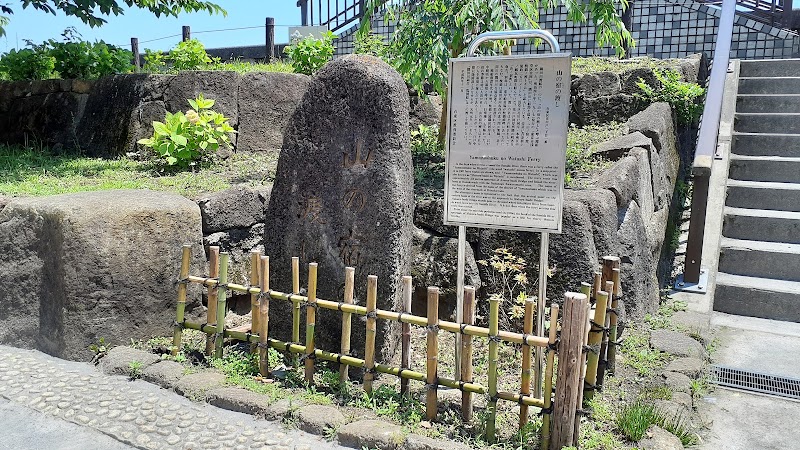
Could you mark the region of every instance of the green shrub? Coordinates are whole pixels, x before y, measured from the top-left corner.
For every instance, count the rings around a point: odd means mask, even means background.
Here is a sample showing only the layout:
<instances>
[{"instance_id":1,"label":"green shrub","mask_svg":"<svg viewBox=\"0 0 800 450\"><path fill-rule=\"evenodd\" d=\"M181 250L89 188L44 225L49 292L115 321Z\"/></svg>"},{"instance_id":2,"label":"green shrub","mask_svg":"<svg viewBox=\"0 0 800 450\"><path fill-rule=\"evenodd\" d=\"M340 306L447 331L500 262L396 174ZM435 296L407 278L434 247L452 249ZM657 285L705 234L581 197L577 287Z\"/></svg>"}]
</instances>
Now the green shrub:
<instances>
[{"instance_id":1,"label":"green shrub","mask_svg":"<svg viewBox=\"0 0 800 450\"><path fill-rule=\"evenodd\" d=\"M419 125L417 130L411 130L411 151L413 156L435 156L444 157L444 147L440 142L438 136L438 127L433 126Z\"/></svg>"},{"instance_id":2,"label":"green shrub","mask_svg":"<svg viewBox=\"0 0 800 450\"><path fill-rule=\"evenodd\" d=\"M210 109L214 104L214 100L206 99L200 94L197 99L188 101L192 108L186 112L167 113L164 122L153 121L154 133L152 138L139 140L138 143L154 150L158 158L169 167L173 168L184 169L190 166L194 166L197 162L208 161L221 146L225 147L230 145L229 133L235 132L223 115Z\"/></svg>"},{"instance_id":3,"label":"green shrub","mask_svg":"<svg viewBox=\"0 0 800 450\"><path fill-rule=\"evenodd\" d=\"M12 50L0 57L0 74L4 74L4 77L12 81L27 80L41 80L57 77L54 72L55 64L55 59L41 46L31 46L33 47L19 50Z\"/></svg>"},{"instance_id":4,"label":"green shrub","mask_svg":"<svg viewBox=\"0 0 800 450\"><path fill-rule=\"evenodd\" d=\"M650 425L658 423L658 416L654 404L639 401L627 405L617 414L616 421L617 429L627 438L632 441L637 442L642 439L646 431Z\"/></svg>"},{"instance_id":5,"label":"green shrub","mask_svg":"<svg viewBox=\"0 0 800 450\"><path fill-rule=\"evenodd\" d=\"M170 52L168 58L172 64L172 68L177 71L184 70L200 70L205 68L214 61L206 52L203 44L198 39L189 39L191 40L181 42L174 48Z\"/></svg>"},{"instance_id":6,"label":"green shrub","mask_svg":"<svg viewBox=\"0 0 800 450\"><path fill-rule=\"evenodd\" d=\"M326 63L332 59L334 51L333 40L335 36L332 32L328 31L320 39L310 36L300 39L295 39L290 46L286 47L285 52L290 58L295 72L310 75L317 71Z\"/></svg>"},{"instance_id":7,"label":"green shrub","mask_svg":"<svg viewBox=\"0 0 800 450\"><path fill-rule=\"evenodd\" d=\"M49 52L55 62L55 69L63 79L94 79L109 75L130 72L133 67L131 63L133 56L130 51L109 45L102 41L93 43L81 40L60 42L50 39L46 44Z\"/></svg>"},{"instance_id":8,"label":"green shrub","mask_svg":"<svg viewBox=\"0 0 800 450\"><path fill-rule=\"evenodd\" d=\"M390 61L390 48L388 44L381 36L371 33L357 33L354 44L354 52L357 54L366 54L378 57L388 62Z\"/></svg>"},{"instance_id":9,"label":"green shrub","mask_svg":"<svg viewBox=\"0 0 800 450\"><path fill-rule=\"evenodd\" d=\"M145 49L144 62L143 70L147 72L152 72L157 73L162 72L166 72L168 68L167 65L167 58L161 50L152 51L149 49Z\"/></svg>"},{"instance_id":10,"label":"green shrub","mask_svg":"<svg viewBox=\"0 0 800 450\"><path fill-rule=\"evenodd\" d=\"M672 70L659 71L657 70L653 72L660 83L659 87L651 87L640 78L636 85L644 92L639 96L649 103L660 102L668 102L676 112L679 125L689 125L697 122L702 114L703 108L703 97L706 90L697 84L683 81L678 73Z\"/></svg>"}]
</instances>

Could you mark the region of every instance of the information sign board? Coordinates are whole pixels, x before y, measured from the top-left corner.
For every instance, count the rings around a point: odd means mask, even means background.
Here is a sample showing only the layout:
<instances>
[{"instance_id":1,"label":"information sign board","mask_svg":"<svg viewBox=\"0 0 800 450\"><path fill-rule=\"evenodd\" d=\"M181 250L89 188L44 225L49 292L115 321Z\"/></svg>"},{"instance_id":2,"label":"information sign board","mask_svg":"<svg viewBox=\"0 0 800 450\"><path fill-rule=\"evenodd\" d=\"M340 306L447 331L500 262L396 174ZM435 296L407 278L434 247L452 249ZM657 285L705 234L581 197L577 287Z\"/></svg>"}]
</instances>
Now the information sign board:
<instances>
[{"instance_id":1,"label":"information sign board","mask_svg":"<svg viewBox=\"0 0 800 450\"><path fill-rule=\"evenodd\" d=\"M541 55L454 58L450 60L448 101L449 105L445 182L445 203L444 220L445 224L556 233L561 233L564 176L570 100L570 78L571 58L567 52Z\"/></svg>"}]
</instances>

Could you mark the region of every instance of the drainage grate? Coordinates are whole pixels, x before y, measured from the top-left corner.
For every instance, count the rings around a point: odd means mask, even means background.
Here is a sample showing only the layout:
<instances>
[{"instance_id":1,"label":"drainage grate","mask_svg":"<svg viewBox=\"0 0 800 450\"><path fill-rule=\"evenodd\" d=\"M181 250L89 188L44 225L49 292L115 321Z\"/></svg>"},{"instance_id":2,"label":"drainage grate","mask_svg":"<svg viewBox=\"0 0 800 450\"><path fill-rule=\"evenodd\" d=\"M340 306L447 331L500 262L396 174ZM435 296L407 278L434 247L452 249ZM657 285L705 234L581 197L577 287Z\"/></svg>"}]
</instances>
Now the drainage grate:
<instances>
[{"instance_id":1,"label":"drainage grate","mask_svg":"<svg viewBox=\"0 0 800 450\"><path fill-rule=\"evenodd\" d=\"M716 384L723 386L773 395L800 400L800 379L796 379L780 376L715 365L711 367L711 381Z\"/></svg>"}]
</instances>

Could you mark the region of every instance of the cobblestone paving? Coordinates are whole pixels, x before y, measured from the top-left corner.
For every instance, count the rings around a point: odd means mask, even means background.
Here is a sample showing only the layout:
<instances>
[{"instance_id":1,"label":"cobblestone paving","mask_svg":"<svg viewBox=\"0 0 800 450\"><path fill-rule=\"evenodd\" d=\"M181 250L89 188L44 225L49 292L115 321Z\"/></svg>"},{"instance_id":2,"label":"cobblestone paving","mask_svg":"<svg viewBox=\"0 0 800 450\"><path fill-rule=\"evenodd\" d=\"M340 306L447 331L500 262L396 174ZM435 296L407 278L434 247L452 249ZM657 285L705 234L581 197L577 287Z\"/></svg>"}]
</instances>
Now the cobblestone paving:
<instances>
[{"instance_id":1,"label":"cobblestone paving","mask_svg":"<svg viewBox=\"0 0 800 450\"><path fill-rule=\"evenodd\" d=\"M37 352L0 346L0 397L11 402L57 418L99 431L119 441L141 449L238 449L302 450L339 449L344 448L298 430L287 430L279 424L189 401L173 392L164 390L143 381L129 381L126 377L104 375L89 364L65 361Z\"/></svg>"}]
</instances>

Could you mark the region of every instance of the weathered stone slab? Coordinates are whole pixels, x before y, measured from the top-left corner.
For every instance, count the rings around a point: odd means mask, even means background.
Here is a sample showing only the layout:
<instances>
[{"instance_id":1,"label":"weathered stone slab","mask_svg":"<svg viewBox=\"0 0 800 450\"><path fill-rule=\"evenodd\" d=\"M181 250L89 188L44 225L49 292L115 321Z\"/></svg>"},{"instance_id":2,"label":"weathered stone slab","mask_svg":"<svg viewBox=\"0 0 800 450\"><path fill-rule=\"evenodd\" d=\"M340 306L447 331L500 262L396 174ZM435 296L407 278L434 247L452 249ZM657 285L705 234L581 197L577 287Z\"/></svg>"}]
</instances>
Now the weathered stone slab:
<instances>
[{"instance_id":1,"label":"weathered stone slab","mask_svg":"<svg viewBox=\"0 0 800 450\"><path fill-rule=\"evenodd\" d=\"M262 417L266 416L269 409L269 398L265 395L256 393L245 389L232 387L224 387L210 390L206 394L206 398L209 404L228 410Z\"/></svg>"},{"instance_id":2,"label":"weathered stone slab","mask_svg":"<svg viewBox=\"0 0 800 450\"><path fill-rule=\"evenodd\" d=\"M630 150L636 147L647 148L653 147L651 139L638 132L633 132L595 145L591 147L592 153L601 156L607 160L615 161L627 155Z\"/></svg>"},{"instance_id":3,"label":"weathered stone slab","mask_svg":"<svg viewBox=\"0 0 800 450\"><path fill-rule=\"evenodd\" d=\"M179 363L174 361L163 360L145 368L142 373L142 379L166 389L172 389L176 384L184 375L185 367Z\"/></svg>"},{"instance_id":4,"label":"weathered stone slab","mask_svg":"<svg viewBox=\"0 0 800 450\"><path fill-rule=\"evenodd\" d=\"M226 377L224 374L214 371L209 370L200 372L189 374L180 379L175 386L175 391L179 394L194 400L205 400L207 393L223 387Z\"/></svg>"},{"instance_id":5,"label":"weathered stone slab","mask_svg":"<svg viewBox=\"0 0 800 450\"><path fill-rule=\"evenodd\" d=\"M668 204L676 183L680 162L680 158L677 147L677 138L672 110L668 103L653 103L643 111L630 118L627 122L630 132L639 132L651 139L663 166L663 171L668 185L661 187L667 191L663 193L654 187L654 191L666 196L663 204ZM658 174L657 169L652 172ZM660 209L661 202L656 209Z\"/></svg>"},{"instance_id":6,"label":"weathered stone slab","mask_svg":"<svg viewBox=\"0 0 800 450\"><path fill-rule=\"evenodd\" d=\"M384 421L376 420L362 420L345 425L339 430L338 437L339 443L344 446L355 448L378 448L384 450L390 450L402 448L405 440L405 437L401 427Z\"/></svg>"},{"instance_id":7,"label":"weathered stone slab","mask_svg":"<svg viewBox=\"0 0 800 450\"><path fill-rule=\"evenodd\" d=\"M638 85L639 81L643 81L647 85L656 89L662 85L655 75L652 68L636 68L624 72L620 75L621 85L621 92L632 95L641 95L644 93Z\"/></svg>"},{"instance_id":8,"label":"weathered stone slab","mask_svg":"<svg viewBox=\"0 0 800 450\"><path fill-rule=\"evenodd\" d=\"M677 372L685 375L691 378L698 378L706 371L706 363L701 359L694 357L681 357L670 362L665 369L666 371Z\"/></svg>"},{"instance_id":9,"label":"weathered stone slab","mask_svg":"<svg viewBox=\"0 0 800 450\"><path fill-rule=\"evenodd\" d=\"M651 425L647 430L644 438L639 442L637 447L643 450L681 450L684 448L679 438L667 431L655 425Z\"/></svg>"},{"instance_id":10,"label":"weathered stone slab","mask_svg":"<svg viewBox=\"0 0 800 450\"><path fill-rule=\"evenodd\" d=\"M647 236L641 213L636 202L631 201L626 209L621 210L623 219L620 227L617 232L618 246L615 253L621 260L621 282L624 289L623 305L624 313L637 317L641 317L645 314L655 312L658 306L659 300L658 282L656 276L656 264L647 245L642 245Z\"/></svg>"},{"instance_id":11,"label":"weathered stone slab","mask_svg":"<svg viewBox=\"0 0 800 450\"><path fill-rule=\"evenodd\" d=\"M346 421L345 417L336 407L321 405L310 405L301 408L297 411L296 415L298 422L298 426L301 430L318 435L323 435L330 430L335 430L342 426Z\"/></svg>"},{"instance_id":12,"label":"weathered stone slab","mask_svg":"<svg viewBox=\"0 0 800 450\"><path fill-rule=\"evenodd\" d=\"M107 374L124 375L130 375L132 363L139 363L140 369L144 369L160 361L160 357L152 353L124 346L119 346L111 349L100 361L100 367L103 372Z\"/></svg>"},{"instance_id":13,"label":"weathered stone slab","mask_svg":"<svg viewBox=\"0 0 800 450\"><path fill-rule=\"evenodd\" d=\"M684 357L693 356L691 357L706 358L706 352L702 344L694 339L682 333L669 330L655 330L651 333L650 340L650 344L652 348L677 356Z\"/></svg>"},{"instance_id":14,"label":"weathered stone slab","mask_svg":"<svg viewBox=\"0 0 800 450\"><path fill-rule=\"evenodd\" d=\"M634 156L626 156L604 171L600 176L595 185L600 188L610 190L615 196L618 208L623 208L631 202L637 195L639 188L640 179L638 159Z\"/></svg>"},{"instance_id":15,"label":"weathered stone slab","mask_svg":"<svg viewBox=\"0 0 800 450\"><path fill-rule=\"evenodd\" d=\"M204 235L236 228L247 228L259 222L264 222L264 202L259 192L240 186L236 186L229 189L206 196L198 201L202 218Z\"/></svg>"},{"instance_id":16,"label":"weathered stone slab","mask_svg":"<svg viewBox=\"0 0 800 450\"><path fill-rule=\"evenodd\" d=\"M378 276L378 308L392 310L401 304L400 279L410 272L412 231L413 181L408 128L408 91L401 77L390 67L376 58L362 55L354 55L332 61L315 75L287 131L267 214L268 229L265 234L265 253L271 257L274 290L291 290L290 257L300 257L303 281L310 261L319 263L318 298L331 299L342 298L345 266L355 266L356 303L363 305L366 298L366 279L369 274ZM317 317L318 348L339 349L341 315L320 313ZM379 359L391 355L395 342L392 323L378 321ZM270 323L279 338L289 338L291 320L277 320ZM275 312L275 317L288 317L290 305L286 302L274 302ZM352 342L363 342L364 327L354 325ZM363 347L354 345L360 355Z\"/></svg>"},{"instance_id":17,"label":"weathered stone slab","mask_svg":"<svg viewBox=\"0 0 800 450\"><path fill-rule=\"evenodd\" d=\"M217 232L204 237L203 242L205 247L214 246L219 246L221 252L228 252L230 255L229 268L229 282L238 284L249 285L250 275L250 252L253 250L263 251L263 243L265 223L258 223L248 228L238 228ZM242 295L238 293L230 293L234 296ZM249 299L249 295L245 294Z\"/></svg>"},{"instance_id":18,"label":"weathered stone slab","mask_svg":"<svg viewBox=\"0 0 800 450\"><path fill-rule=\"evenodd\" d=\"M66 359L92 359L88 347L102 337L111 345L128 343L132 339L142 339L170 334L175 311L176 286L181 258L181 248L184 243L194 244L192 272L203 272L204 261L199 209L196 204L178 195L150 191L123 190L68 194L48 197L13 200L0 214L0 342L41 350ZM190 291L187 310L199 305L199 289L193 286Z\"/></svg>"},{"instance_id":19,"label":"weathered stone slab","mask_svg":"<svg viewBox=\"0 0 800 450\"><path fill-rule=\"evenodd\" d=\"M238 97L240 81L242 77L239 73L232 71L181 71L170 79L164 94L164 101L167 110L171 112L186 111L191 108L187 99L195 99L199 94L203 94L205 98L214 100L213 110L221 113L228 118L231 126L237 128L239 121L239 101ZM235 134L232 139L235 143Z\"/></svg>"},{"instance_id":20,"label":"weathered stone slab","mask_svg":"<svg viewBox=\"0 0 800 450\"><path fill-rule=\"evenodd\" d=\"M439 440L415 434L409 434L406 438L403 448L406 450L468 450L471 448L464 444L450 440Z\"/></svg>"},{"instance_id":21,"label":"weathered stone slab","mask_svg":"<svg viewBox=\"0 0 800 450\"><path fill-rule=\"evenodd\" d=\"M585 97L600 97L618 94L620 90L620 78L616 73L610 72L597 72L585 74L576 82L575 88L578 94Z\"/></svg>"},{"instance_id":22,"label":"weathered stone slab","mask_svg":"<svg viewBox=\"0 0 800 450\"><path fill-rule=\"evenodd\" d=\"M649 223L655 209L651 170L649 154L650 150L643 148L637 147L630 150L630 156L637 158L639 176L638 181L637 191L635 199L640 209L642 215L642 219L645 224Z\"/></svg>"},{"instance_id":23,"label":"weathered stone slab","mask_svg":"<svg viewBox=\"0 0 800 450\"><path fill-rule=\"evenodd\" d=\"M579 190L565 189L565 201L578 201L584 204L588 208L594 239L595 247L598 255L611 255L615 251L616 241L616 231L619 225L619 220L617 214L616 196L611 191L604 189L581 189Z\"/></svg>"},{"instance_id":24,"label":"weathered stone slab","mask_svg":"<svg viewBox=\"0 0 800 450\"><path fill-rule=\"evenodd\" d=\"M276 151L280 149L283 143L284 132L304 95L310 80L308 76L300 74L252 72L242 75L238 90L239 123L237 139L237 151Z\"/></svg>"},{"instance_id":25,"label":"weathered stone slab","mask_svg":"<svg viewBox=\"0 0 800 450\"><path fill-rule=\"evenodd\" d=\"M660 375L665 385L671 389L674 393L681 392L691 392L691 378L684 374L676 372L665 371Z\"/></svg>"},{"instance_id":26,"label":"weathered stone slab","mask_svg":"<svg viewBox=\"0 0 800 450\"><path fill-rule=\"evenodd\" d=\"M443 106L441 97L438 95L429 95L424 99L416 95L410 95L410 129L417 130L419 125L434 126L438 127L441 117Z\"/></svg>"},{"instance_id":27,"label":"weathered stone slab","mask_svg":"<svg viewBox=\"0 0 800 450\"><path fill-rule=\"evenodd\" d=\"M455 316L457 299L457 266L458 238L434 236L420 229L415 229L413 249L414 258L411 273L414 283L414 296L412 306L414 314L425 316L427 309L427 286L436 286L440 288L439 299L439 317L445 320L450 320ZM465 248L465 286L472 286L480 290L481 282L477 265L472 247L468 244Z\"/></svg>"}]
</instances>

